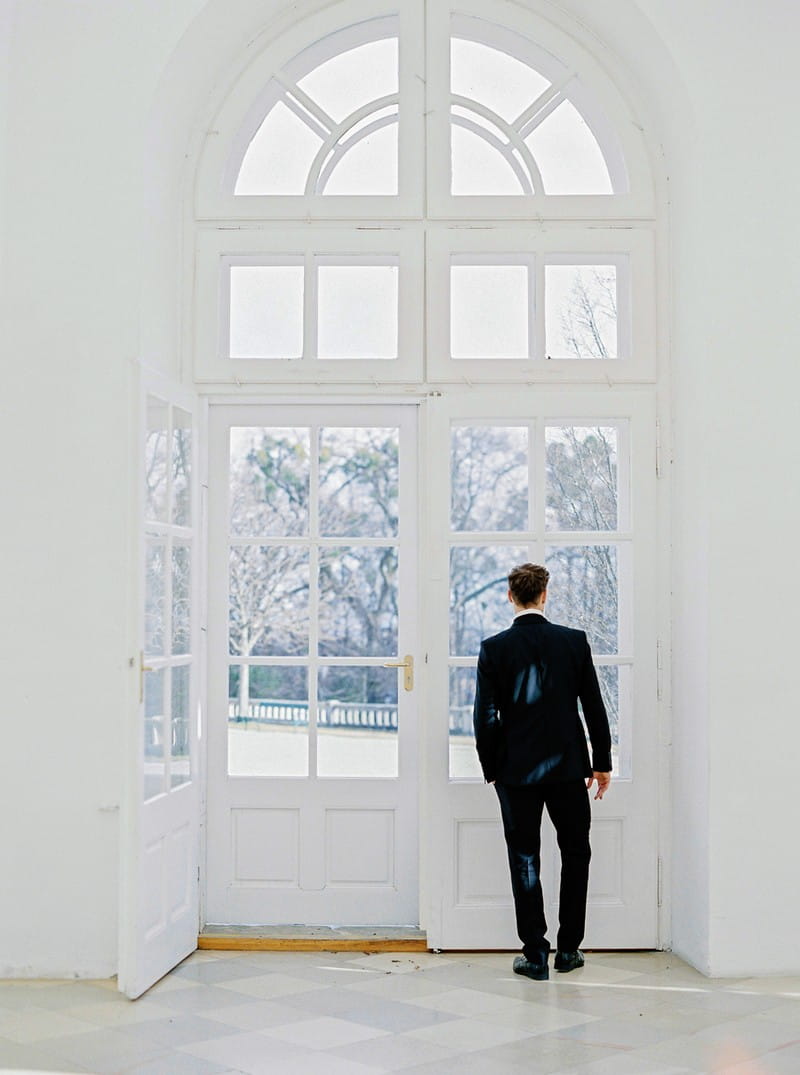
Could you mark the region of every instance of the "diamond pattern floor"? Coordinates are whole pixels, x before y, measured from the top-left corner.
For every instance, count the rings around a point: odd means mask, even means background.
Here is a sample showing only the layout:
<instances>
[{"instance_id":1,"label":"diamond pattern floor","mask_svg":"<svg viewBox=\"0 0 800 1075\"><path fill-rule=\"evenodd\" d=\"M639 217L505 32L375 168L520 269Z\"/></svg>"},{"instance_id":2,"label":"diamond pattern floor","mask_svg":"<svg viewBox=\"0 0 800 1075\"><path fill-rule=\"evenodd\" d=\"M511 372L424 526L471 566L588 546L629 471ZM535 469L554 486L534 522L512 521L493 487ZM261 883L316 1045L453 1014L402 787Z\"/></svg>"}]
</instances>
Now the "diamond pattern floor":
<instances>
[{"instance_id":1,"label":"diamond pattern floor","mask_svg":"<svg viewBox=\"0 0 800 1075\"><path fill-rule=\"evenodd\" d=\"M197 952L134 1003L118 994L115 981L75 982L0 982L0 1071L95 1073L99 1075L370 1075L383 1072L476 1075L547 1073L593 1075L689 1075L718 1072L733 1075L797 1075L800 1071L800 979L708 980L668 953L590 954L584 969L537 983L511 973L511 954L395 954L231 952Z\"/></svg>"}]
</instances>

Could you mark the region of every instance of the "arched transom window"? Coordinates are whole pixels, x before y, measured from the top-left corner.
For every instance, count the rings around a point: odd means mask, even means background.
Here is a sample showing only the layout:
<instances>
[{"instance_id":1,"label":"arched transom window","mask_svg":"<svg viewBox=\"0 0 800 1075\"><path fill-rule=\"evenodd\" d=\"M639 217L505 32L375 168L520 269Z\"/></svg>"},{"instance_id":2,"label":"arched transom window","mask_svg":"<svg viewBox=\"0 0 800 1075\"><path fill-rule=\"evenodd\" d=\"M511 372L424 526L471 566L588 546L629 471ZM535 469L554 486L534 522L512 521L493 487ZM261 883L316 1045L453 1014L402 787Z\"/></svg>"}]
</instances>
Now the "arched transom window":
<instances>
[{"instance_id":1,"label":"arched transom window","mask_svg":"<svg viewBox=\"0 0 800 1075\"><path fill-rule=\"evenodd\" d=\"M654 372L651 184L641 134L609 77L576 41L534 16L487 3L429 12L413 0L392 13L374 14L357 2L335 6L273 38L224 100L203 151L196 197L198 226L196 377L202 381L327 381L604 380L613 363L615 380L648 379Z\"/></svg>"}]
</instances>

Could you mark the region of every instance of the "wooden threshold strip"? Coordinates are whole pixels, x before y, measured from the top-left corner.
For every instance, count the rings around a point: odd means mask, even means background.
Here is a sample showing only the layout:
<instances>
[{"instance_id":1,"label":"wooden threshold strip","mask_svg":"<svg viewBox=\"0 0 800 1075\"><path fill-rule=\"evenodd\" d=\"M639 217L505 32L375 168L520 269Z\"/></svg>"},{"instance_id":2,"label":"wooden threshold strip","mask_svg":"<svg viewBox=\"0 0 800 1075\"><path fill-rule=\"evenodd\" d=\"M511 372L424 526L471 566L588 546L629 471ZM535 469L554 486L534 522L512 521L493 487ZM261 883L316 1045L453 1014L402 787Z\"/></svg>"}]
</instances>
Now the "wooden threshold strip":
<instances>
[{"instance_id":1,"label":"wooden threshold strip","mask_svg":"<svg viewBox=\"0 0 800 1075\"><path fill-rule=\"evenodd\" d=\"M427 940L419 938L374 938L298 937L279 937L223 934L201 934L198 939L198 948L202 950L237 951L285 951L308 952L320 951L337 952L428 952Z\"/></svg>"}]
</instances>

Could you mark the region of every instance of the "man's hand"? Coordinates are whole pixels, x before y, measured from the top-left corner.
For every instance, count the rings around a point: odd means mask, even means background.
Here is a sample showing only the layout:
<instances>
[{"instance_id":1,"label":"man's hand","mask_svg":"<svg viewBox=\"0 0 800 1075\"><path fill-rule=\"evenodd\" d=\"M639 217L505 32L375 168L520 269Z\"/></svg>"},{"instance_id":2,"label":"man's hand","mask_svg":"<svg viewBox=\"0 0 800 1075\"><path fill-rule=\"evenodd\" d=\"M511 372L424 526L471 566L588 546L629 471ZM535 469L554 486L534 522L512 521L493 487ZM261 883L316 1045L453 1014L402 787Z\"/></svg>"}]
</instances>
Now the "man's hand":
<instances>
[{"instance_id":1,"label":"man's hand","mask_svg":"<svg viewBox=\"0 0 800 1075\"><path fill-rule=\"evenodd\" d=\"M593 783L597 781L597 790L594 796L595 799L602 799L605 793L608 789L611 781L611 772L603 772L593 771L592 777L588 778L586 784L587 790L591 788Z\"/></svg>"}]
</instances>

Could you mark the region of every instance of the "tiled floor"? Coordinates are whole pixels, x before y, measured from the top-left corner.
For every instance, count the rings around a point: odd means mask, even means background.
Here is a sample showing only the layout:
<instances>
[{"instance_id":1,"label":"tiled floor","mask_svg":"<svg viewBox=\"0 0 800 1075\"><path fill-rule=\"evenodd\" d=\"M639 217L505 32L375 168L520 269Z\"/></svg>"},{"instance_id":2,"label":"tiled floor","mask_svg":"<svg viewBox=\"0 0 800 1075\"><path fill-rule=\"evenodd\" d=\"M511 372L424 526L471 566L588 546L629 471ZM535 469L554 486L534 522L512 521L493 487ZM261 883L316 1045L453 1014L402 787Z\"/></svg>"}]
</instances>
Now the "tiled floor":
<instances>
[{"instance_id":1,"label":"tiled floor","mask_svg":"<svg viewBox=\"0 0 800 1075\"><path fill-rule=\"evenodd\" d=\"M0 1070L130 1073L138 1075L369 1075L381 1072L481 1075L524 1072L593 1075L660 1075L719 1071L733 1075L800 1074L800 979L708 980L667 953L588 955L586 968L539 983L513 975L510 955L387 955L197 952L135 1003L117 994L115 982L0 982Z\"/></svg>"}]
</instances>

